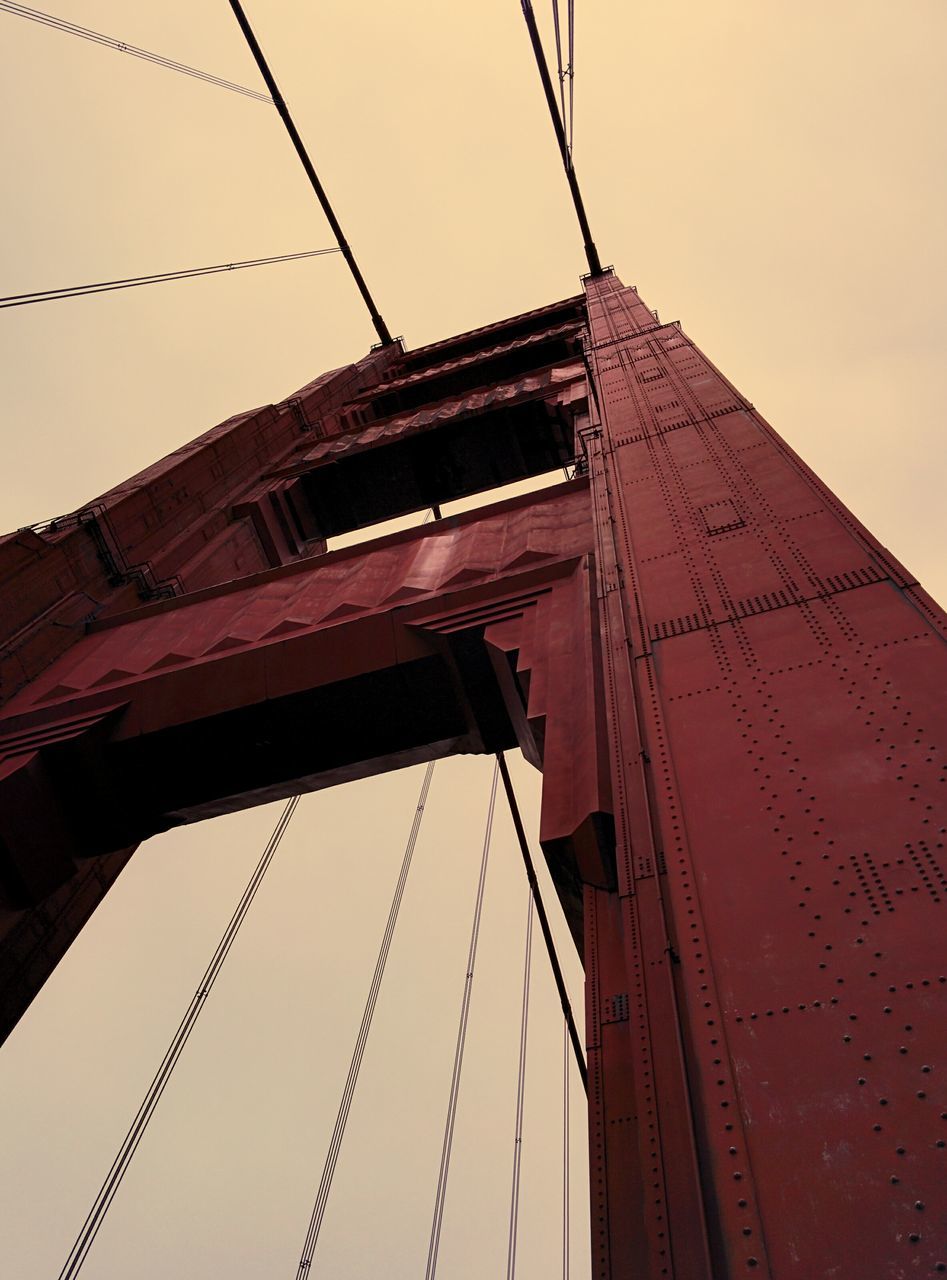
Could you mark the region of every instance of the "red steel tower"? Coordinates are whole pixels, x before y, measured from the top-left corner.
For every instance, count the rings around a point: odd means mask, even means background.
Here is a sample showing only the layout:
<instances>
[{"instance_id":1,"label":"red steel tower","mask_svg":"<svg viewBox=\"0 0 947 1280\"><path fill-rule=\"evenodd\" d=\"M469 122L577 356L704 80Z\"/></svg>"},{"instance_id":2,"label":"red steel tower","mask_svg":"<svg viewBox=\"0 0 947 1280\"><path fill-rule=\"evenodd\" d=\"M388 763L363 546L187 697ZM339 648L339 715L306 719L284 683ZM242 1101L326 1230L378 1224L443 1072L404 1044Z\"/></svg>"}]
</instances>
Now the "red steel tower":
<instances>
[{"instance_id":1,"label":"red steel tower","mask_svg":"<svg viewBox=\"0 0 947 1280\"><path fill-rule=\"evenodd\" d=\"M519 748L544 773L540 841L586 969L593 1275L599 1280L920 1276L947 1270L947 1098L943 1049L944 959L947 630L943 613L673 323L665 324L608 271L588 278L581 295L412 352L392 343L308 385L288 400L232 418L75 514L0 541L4 623L0 723L0 980L5 1030L17 1019L140 841L166 827L446 754ZM480 492L479 510L328 552L332 536ZM575 462L574 478L527 496L491 503L488 490Z\"/></svg>"}]
</instances>

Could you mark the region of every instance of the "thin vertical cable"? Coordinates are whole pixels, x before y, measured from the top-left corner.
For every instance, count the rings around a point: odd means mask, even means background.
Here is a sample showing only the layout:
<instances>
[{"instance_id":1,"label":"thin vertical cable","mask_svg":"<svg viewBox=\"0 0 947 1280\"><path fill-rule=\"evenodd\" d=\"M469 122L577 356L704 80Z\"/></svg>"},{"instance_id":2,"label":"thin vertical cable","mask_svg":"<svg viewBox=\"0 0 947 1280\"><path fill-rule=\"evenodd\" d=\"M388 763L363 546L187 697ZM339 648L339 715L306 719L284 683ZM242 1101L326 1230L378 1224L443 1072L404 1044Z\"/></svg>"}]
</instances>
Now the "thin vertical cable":
<instances>
[{"instance_id":1,"label":"thin vertical cable","mask_svg":"<svg viewBox=\"0 0 947 1280\"><path fill-rule=\"evenodd\" d=\"M568 137L568 151L571 164L573 156L574 134L574 20L574 0L568 0L568 54L567 73L569 81Z\"/></svg>"},{"instance_id":2,"label":"thin vertical cable","mask_svg":"<svg viewBox=\"0 0 947 1280\"><path fill-rule=\"evenodd\" d=\"M299 802L300 796L295 796L287 802L263 853L243 893L157 1072L131 1125L81 1230L60 1273L59 1280L71 1280L79 1273L123 1178L206 1002Z\"/></svg>"},{"instance_id":3,"label":"thin vertical cable","mask_svg":"<svg viewBox=\"0 0 947 1280\"><path fill-rule=\"evenodd\" d=\"M565 73L562 60L561 25L560 20L558 0L552 0L553 18L555 36L557 63L557 70L559 83L561 116L564 121L566 117L565 84Z\"/></svg>"},{"instance_id":4,"label":"thin vertical cable","mask_svg":"<svg viewBox=\"0 0 947 1280\"><path fill-rule=\"evenodd\" d=\"M433 761L427 766L388 916L346 1081L303 1248L297 1272L297 1280L303 1280L307 1277L318 1240L345 1130L397 922L404 891L417 841L435 765Z\"/></svg>"},{"instance_id":5,"label":"thin vertical cable","mask_svg":"<svg viewBox=\"0 0 947 1280\"><path fill-rule=\"evenodd\" d=\"M563 1049L563 1225L563 1280L569 1280L570 1256L570 1108L569 1087L570 1043L568 1023L564 1020Z\"/></svg>"},{"instance_id":6,"label":"thin vertical cable","mask_svg":"<svg viewBox=\"0 0 947 1280\"><path fill-rule=\"evenodd\" d=\"M457 1107L479 935L499 773L499 762L493 773L468 955L466 972L445 1127L425 1276L425 1280L434 1280L438 1256Z\"/></svg>"},{"instance_id":7,"label":"thin vertical cable","mask_svg":"<svg viewBox=\"0 0 947 1280\"><path fill-rule=\"evenodd\" d=\"M604 274L592 236L565 135L565 125L560 113L536 22L531 0L520 0L522 10L548 109L555 134L575 210L583 237L585 251L591 276Z\"/></svg>"},{"instance_id":8,"label":"thin vertical cable","mask_svg":"<svg viewBox=\"0 0 947 1280\"><path fill-rule=\"evenodd\" d=\"M518 1224L526 1071L531 963L531 951L534 907L531 887L527 889L527 919L521 1016L515 1128L512 1182L508 1245L507 1280L514 1280L518 1234Z\"/></svg>"}]
</instances>

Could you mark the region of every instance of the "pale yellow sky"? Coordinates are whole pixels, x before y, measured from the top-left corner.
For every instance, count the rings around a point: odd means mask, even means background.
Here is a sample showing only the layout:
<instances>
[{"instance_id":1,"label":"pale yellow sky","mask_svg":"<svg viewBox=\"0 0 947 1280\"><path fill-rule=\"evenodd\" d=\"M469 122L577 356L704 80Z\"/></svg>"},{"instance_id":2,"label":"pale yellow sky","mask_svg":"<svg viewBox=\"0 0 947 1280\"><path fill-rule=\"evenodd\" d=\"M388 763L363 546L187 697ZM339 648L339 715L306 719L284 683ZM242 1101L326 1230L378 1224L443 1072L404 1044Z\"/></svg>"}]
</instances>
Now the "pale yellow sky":
<instances>
[{"instance_id":1,"label":"pale yellow sky","mask_svg":"<svg viewBox=\"0 0 947 1280\"><path fill-rule=\"evenodd\" d=\"M947 6L940 0L680 0L675 6L577 0L575 159L600 254L667 319L675 319L897 556L942 600L947 597L943 364ZM249 13L390 328L415 346L576 292L583 257L517 0L399 4L246 0ZM412 775L310 798L227 973L85 1270L88 1278L293 1274L418 782ZM323 246L331 239L275 115L265 106L0 13L5 236L0 247L2 294ZM284 397L319 373L362 355L375 337L340 259L333 258L0 313L5 428L0 510L6 528L65 512L237 410ZM54 1276L275 817L261 811L152 842L0 1058L4 1153L0 1231L18 1279ZM409 914L382 1021L326 1226L324 1274L415 1276L425 1251L488 766L464 759L450 762L407 900ZM517 868L508 847L488 897L480 1048L471 1058L459 1139L467 1144L445 1224L444 1278L495 1274L504 1258L522 915ZM47 0L58 15L253 86L257 75L225 1ZM554 1000L546 989L538 1004L521 1280L555 1274L558 1043ZM437 902L451 902L425 951L417 933ZM587 1275L577 1195L573 1275ZM537 783L521 768L521 787L534 807ZM416 1077L404 1055L424 1043Z\"/></svg>"}]
</instances>

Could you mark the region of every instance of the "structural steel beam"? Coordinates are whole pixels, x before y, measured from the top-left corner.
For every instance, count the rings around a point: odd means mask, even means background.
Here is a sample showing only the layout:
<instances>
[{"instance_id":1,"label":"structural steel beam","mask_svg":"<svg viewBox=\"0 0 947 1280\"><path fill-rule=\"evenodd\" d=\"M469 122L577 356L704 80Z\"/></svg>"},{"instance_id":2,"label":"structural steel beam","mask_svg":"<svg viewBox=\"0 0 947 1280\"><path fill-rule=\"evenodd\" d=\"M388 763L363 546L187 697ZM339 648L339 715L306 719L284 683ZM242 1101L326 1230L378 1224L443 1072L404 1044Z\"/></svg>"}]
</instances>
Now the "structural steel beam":
<instances>
[{"instance_id":1,"label":"structural steel beam","mask_svg":"<svg viewBox=\"0 0 947 1280\"><path fill-rule=\"evenodd\" d=\"M0 980L8 1024L23 1008L141 839L164 827L450 752L519 749L543 772L541 845L585 966L593 1274L598 1280L927 1275L945 1261L944 1005L947 987L943 958L947 624L943 613L687 338L607 271L587 279L585 295L412 353L389 347L311 384L285 402L236 417L70 517L0 539L0 573L10 625L0 657ZM396 480L399 510L470 493L528 474L575 451L578 479L345 550L326 552L325 536L389 515ZM359 510L331 495L354 475Z\"/></svg>"}]
</instances>

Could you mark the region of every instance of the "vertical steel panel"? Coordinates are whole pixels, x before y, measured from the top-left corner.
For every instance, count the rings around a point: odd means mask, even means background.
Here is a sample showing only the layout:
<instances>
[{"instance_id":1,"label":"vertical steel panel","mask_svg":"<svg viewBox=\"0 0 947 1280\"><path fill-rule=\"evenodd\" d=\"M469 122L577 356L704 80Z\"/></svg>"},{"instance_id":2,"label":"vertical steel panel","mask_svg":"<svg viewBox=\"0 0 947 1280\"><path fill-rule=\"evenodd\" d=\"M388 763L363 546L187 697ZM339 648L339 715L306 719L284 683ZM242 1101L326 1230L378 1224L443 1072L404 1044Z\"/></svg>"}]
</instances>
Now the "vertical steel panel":
<instances>
[{"instance_id":1,"label":"vertical steel panel","mask_svg":"<svg viewBox=\"0 0 947 1280\"><path fill-rule=\"evenodd\" d=\"M632 874L643 875L652 843L665 932L636 930L644 970L660 966L665 946L674 947L679 1019L715 1274L794 1277L927 1275L947 1263L947 1097L944 1093L945 902L944 809L947 661L944 616L674 325L659 325L634 292L608 277L588 283L591 353L602 412L601 435L589 440L599 528L616 561L601 567L604 609L617 617L617 595L634 675L634 715L619 707L618 720L639 725L652 808L652 835L630 828ZM638 764L620 738L615 743L628 795L640 787Z\"/></svg>"}]
</instances>

